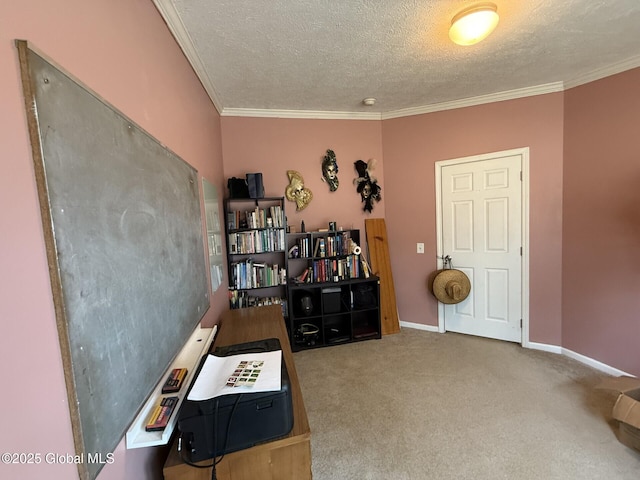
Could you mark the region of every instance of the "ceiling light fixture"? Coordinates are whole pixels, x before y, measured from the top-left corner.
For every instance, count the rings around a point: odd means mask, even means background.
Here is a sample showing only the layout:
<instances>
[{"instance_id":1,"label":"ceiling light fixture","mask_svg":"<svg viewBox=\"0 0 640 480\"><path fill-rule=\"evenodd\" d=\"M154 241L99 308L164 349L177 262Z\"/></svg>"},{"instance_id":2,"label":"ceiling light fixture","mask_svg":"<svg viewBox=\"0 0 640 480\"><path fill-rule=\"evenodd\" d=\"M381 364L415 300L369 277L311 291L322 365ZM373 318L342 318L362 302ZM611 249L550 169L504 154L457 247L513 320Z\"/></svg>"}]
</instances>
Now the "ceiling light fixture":
<instances>
[{"instance_id":1,"label":"ceiling light fixture","mask_svg":"<svg viewBox=\"0 0 640 480\"><path fill-rule=\"evenodd\" d=\"M367 98L366 98L362 101L365 106L372 106L375 104L376 100L375 98L371 97Z\"/></svg>"},{"instance_id":2,"label":"ceiling light fixture","mask_svg":"<svg viewBox=\"0 0 640 480\"><path fill-rule=\"evenodd\" d=\"M454 43L465 46L476 44L488 36L494 30L498 23L499 19L497 12L497 6L493 3L485 2L473 5L461 11L453 17L449 33L449 37Z\"/></svg>"}]
</instances>

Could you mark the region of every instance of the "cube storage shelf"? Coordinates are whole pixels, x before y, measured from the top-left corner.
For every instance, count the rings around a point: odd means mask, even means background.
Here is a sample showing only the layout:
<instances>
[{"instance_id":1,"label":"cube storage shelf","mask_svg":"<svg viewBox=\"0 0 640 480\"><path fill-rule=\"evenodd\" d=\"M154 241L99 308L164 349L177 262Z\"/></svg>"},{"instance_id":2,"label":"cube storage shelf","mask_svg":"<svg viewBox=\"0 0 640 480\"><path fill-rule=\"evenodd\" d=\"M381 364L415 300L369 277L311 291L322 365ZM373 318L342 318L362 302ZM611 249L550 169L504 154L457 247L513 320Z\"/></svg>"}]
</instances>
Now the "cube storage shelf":
<instances>
[{"instance_id":1,"label":"cube storage shelf","mask_svg":"<svg viewBox=\"0 0 640 480\"><path fill-rule=\"evenodd\" d=\"M360 243L360 230L293 233L287 234L283 197L267 197L259 199L225 199L225 220L231 309L281 303L292 350L296 351L381 337L381 327L379 301L380 297L379 279L371 273L354 248Z\"/></svg>"},{"instance_id":2,"label":"cube storage shelf","mask_svg":"<svg viewBox=\"0 0 640 480\"><path fill-rule=\"evenodd\" d=\"M293 351L359 341L381 337L379 278L368 272L359 255L353 255L353 247L359 243L359 230L299 233L287 234L289 271L288 290L289 316L286 322Z\"/></svg>"}]
</instances>

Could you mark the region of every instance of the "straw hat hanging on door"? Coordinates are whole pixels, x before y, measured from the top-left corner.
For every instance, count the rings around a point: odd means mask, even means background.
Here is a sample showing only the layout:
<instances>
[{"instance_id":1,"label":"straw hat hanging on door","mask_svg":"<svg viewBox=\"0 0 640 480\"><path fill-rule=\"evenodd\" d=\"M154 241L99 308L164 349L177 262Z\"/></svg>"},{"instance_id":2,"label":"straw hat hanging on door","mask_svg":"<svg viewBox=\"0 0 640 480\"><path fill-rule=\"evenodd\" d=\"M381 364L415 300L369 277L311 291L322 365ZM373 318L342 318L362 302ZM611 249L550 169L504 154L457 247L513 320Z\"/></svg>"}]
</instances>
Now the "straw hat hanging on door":
<instances>
[{"instance_id":1,"label":"straw hat hanging on door","mask_svg":"<svg viewBox=\"0 0 640 480\"><path fill-rule=\"evenodd\" d=\"M469 279L463 271L451 268L450 258L445 257L445 268L439 271L433 279L432 290L433 295L441 302L445 304L454 304L459 303L466 299L471 290L471 284Z\"/></svg>"}]
</instances>

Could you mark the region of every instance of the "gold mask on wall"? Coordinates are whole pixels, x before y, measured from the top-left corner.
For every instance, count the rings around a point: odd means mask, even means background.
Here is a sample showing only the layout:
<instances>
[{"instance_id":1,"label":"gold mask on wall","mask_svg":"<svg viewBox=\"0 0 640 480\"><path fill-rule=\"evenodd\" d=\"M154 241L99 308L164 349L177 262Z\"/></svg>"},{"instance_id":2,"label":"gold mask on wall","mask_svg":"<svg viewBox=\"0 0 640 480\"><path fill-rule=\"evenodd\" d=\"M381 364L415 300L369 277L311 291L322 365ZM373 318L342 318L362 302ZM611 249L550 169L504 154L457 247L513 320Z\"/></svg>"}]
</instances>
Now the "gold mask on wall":
<instances>
[{"instance_id":1,"label":"gold mask on wall","mask_svg":"<svg viewBox=\"0 0 640 480\"><path fill-rule=\"evenodd\" d=\"M299 172L292 170L288 170L287 175L290 182L285 191L286 198L290 201L294 201L296 204L296 210L299 211L304 209L309 204L313 197L312 192L304 186L304 180Z\"/></svg>"}]
</instances>

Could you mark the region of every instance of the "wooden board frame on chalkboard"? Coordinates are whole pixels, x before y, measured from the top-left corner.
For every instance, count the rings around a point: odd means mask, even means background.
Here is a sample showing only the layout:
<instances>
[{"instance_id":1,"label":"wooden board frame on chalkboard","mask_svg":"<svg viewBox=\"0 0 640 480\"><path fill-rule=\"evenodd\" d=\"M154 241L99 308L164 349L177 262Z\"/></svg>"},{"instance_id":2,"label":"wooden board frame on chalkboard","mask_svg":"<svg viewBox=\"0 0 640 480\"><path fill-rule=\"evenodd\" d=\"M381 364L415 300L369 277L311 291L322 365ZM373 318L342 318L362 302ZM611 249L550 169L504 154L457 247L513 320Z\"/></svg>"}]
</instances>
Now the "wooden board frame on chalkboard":
<instances>
[{"instance_id":1,"label":"wooden board frame on chalkboard","mask_svg":"<svg viewBox=\"0 0 640 480\"><path fill-rule=\"evenodd\" d=\"M22 83L55 312L76 453L86 460L77 464L81 480L95 479L105 462L88 460L108 459L145 401L209 307L209 300L198 172L96 94L36 52L23 40L16 40Z\"/></svg>"}]
</instances>

